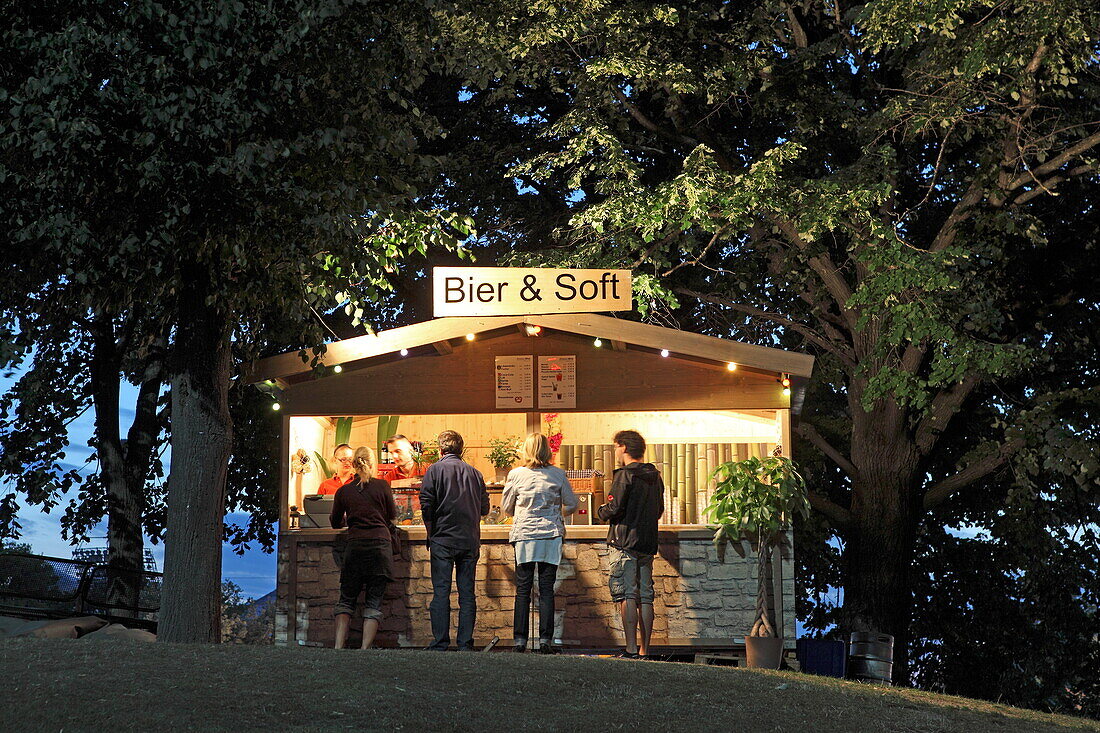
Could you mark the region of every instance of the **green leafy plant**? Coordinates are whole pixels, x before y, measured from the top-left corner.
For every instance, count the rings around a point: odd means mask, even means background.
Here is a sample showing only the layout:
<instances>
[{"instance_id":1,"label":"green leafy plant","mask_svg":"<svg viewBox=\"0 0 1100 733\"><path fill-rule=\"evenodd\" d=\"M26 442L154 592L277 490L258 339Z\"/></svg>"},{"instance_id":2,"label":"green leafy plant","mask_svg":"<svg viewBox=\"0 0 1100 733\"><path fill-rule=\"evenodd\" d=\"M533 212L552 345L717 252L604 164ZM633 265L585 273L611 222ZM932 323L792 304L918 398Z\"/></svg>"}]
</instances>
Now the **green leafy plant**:
<instances>
[{"instance_id":1,"label":"green leafy plant","mask_svg":"<svg viewBox=\"0 0 1100 733\"><path fill-rule=\"evenodd\" d=\"M727 542L740 550L743 537L756 539L759 567L755 617L750 636L777 636L767 592L767 569L774 550L788 541L786 533L794 516L807 517L810 509L804 480L790 459L781 457L751 458L745 460L723 463L710 476L718 482L705 512L716 524L714 542L720 560L724 562Z\"/></svg>"},{"instance_id":2,"label":"green leafy plant","mask_svg":"<svg viewBox=\"0 0 1100 733\"><path fill-rule=\"evenodd\" d=\"M487 457L490 463L496 468L501 469L510 468L519 458L522 447L521 439L516 436L509 436L505 438L493 438L489 441L491 449Z\"/></svg>"},{"instance_id":3,"label":"green leafy plant","mask_svg":"<svg viewBox=\"0 0 1100 733\"><path fill-rule=\"evenodd\" d=\"M376 455L381 456L385 441L397 433L400 416L378 416L377 421Z\"/></svg>"},{"instance_id":4,"label":"green leafy plant","mask_svg":"<svg viewBox=\"0 0 1100 733\"><path fill-rule=\"evenodd\" d=\"M437 440L433 439L424 442L420 451L414 454L414 460L418 467L438 461L440 457Z\"/></svg>"}]
</instances>

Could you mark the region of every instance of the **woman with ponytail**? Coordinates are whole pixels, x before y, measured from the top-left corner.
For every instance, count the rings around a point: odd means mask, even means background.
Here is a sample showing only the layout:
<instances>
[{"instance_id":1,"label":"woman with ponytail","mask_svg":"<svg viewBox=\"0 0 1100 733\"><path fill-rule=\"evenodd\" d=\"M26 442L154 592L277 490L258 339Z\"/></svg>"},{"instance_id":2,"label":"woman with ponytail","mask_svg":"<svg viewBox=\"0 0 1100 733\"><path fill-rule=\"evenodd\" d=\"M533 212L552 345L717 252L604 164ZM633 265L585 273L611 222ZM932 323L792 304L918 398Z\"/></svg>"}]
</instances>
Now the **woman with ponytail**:
<instances>
[{"instance_id":1,"label":"woman with ponytail","mask_svg":"<svg viewBox=\"0 0 1100 733\"><path fill-rule=\"evenodd\" d=\"M348 540L340 580L340 598L334 610L336 625L335 649L343 649L360 592L365 592L363 619L362 650L372 646L382 615L381 604L387 583L393 578L394 521L397 515L397 508L388 482L372 477L375 466L375 452L366 446L355 450L353 462L356 477L338 489L334 498L331 524L334 529L348 528Z\"/></svg>"}]
</instances>

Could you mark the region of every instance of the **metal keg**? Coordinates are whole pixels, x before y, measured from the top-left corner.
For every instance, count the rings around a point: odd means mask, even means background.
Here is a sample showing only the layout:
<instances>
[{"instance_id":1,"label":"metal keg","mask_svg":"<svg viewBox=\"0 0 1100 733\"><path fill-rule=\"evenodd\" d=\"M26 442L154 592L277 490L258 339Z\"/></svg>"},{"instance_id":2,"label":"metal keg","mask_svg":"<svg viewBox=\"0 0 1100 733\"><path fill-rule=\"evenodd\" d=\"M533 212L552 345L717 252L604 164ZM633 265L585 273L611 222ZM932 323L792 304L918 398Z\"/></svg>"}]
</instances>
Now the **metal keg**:
<instances>
[{"instance_id":1,"label":"metal keg","mask_svg":"<svg viewBox=\"0 0 1100 733\"><path fill-rule=\"evenodd\" d=\"M893 636L871 632L852 632L850 636L850 645L848 673L852 679L878 684L891 685L893 669Z\"/></svg>"}]
</instances>

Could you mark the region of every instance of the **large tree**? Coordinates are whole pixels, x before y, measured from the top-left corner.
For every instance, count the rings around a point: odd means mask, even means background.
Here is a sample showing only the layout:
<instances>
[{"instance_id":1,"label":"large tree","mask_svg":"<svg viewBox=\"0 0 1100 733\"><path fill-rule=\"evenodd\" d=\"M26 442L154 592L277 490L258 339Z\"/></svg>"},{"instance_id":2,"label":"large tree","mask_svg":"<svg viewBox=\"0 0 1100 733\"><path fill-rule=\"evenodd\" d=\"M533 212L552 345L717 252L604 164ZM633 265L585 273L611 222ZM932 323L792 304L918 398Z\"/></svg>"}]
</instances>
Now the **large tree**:
<instances>
[{"instance_id":1,"label":"large tree","mask_svg":"<svg viewBox=\"0 0 1100 733\"><path fill-rule=\"evenodd\" d=\"M24 12L7 7L4 41L20 62L5 71L4 98L12 114L0 129L4 182L14 194L6 204L14 242L38 254L37 264L52 263L53 303L61 313L82 310L111 317L149 308L155 333L168 328L167 373L171 396L171 467L168 479L165 580L160 639L171 641L217 641L221 547L226 478L233 439L229 405L234 363L251 358L268 343L309 347L327 336L317 314L339 304L355 320L364 302L386 288L386 269L404 253L454 241L469 230L464 218L421 210L415 184L437 161L416 151L417 143L441 130L409 100L429 69L445 67L446 59L432 49L426 2L193 3L181 9L143 0L126 3L76 2Z\"/></svg>"},{"instance_id":2,"label":"large tree","mask_svg":"<svg viewBox=\"0 0 1100 733\"><path fill-rule=\"evenodd\" d=\"M561 248L528 259L635 266L665 317L699 329L811 350L819 356L817 381L798 433L831 461L839 481L817 487L811 502L842 543L843 627L895 634L900 676L904 680L916 549L922 528L968 492L997 476L1012 486L999 494L1005 508L1052 486L1061 500L1091 507L1097 496L1095 453L1081 446L1090 435L1065 426L1094 427L1095 364L1073 355L1094 351L1095 298L1066 235L1095 213L1098 144L1097 8L1082 0L1043 3L964 1L928 5L882 0L856 5L835 2L665 3L586 1L564 6L556 2L478 4L450 27L459 39L491 39L501 62L482 64L470 80L487 94L544 95L549 101L521 121L542 130L543 140L511 174L527 182L564 188L575 215L559 232ZM842 412L814 411L814 392Z\"/></svg>"}]
</instances>

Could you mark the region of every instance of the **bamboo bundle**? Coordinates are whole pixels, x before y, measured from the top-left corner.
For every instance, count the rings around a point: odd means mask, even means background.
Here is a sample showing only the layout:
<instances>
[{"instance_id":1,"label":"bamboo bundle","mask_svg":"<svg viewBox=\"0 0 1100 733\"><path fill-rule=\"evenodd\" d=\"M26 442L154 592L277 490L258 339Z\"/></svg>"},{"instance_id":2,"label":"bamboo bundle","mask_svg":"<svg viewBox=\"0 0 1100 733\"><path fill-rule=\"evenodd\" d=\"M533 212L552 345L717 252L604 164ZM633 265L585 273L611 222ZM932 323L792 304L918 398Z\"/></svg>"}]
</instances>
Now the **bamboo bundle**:
<instances>
[{"instance_id":1,"label":"bamboo bundle","mask_svg":"<svg viewBox=\"0 0 1100 733\"><path fill-rule=\"evenodd\" d=\"M593 466L593 445L585 445L582 449L581 470L591 470Z\"/></svg>"}]
</instances>

